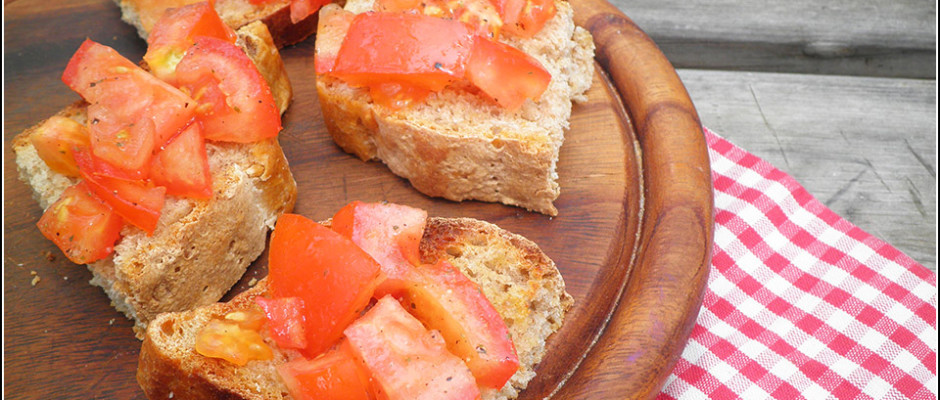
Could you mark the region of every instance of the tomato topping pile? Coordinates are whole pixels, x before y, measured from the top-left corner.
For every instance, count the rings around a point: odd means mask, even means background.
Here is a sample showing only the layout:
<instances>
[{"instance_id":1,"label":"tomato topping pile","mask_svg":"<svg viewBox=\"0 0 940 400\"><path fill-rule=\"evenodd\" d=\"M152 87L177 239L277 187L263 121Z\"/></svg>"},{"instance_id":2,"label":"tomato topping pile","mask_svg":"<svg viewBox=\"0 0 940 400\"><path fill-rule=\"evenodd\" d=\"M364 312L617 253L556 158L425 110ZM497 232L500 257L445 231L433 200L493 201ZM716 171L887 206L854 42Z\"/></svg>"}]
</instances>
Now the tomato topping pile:
<instances>
[{"instance_id":1,"label":"tomato topping pile","mask_svg":"<svg viewBox=\"0 0 940 400\"><path fill-rule=\"evenodd\" d=\"M318 32L328 33L317 38L315 63L316 73L334 76L353 86L368 88L374 102L395 109L423 100L427 95L459 82L467 82L499 105L511 110L517 109L528 99L537 100L548 86L552 77L537 60L514 48L497 41L503 27L514 35L528 37L538 32L555 13L553 0L410 0L378 0L375 11L355 15L336 6L327 6L321 12Z\"/></svg>"},{"instance_id":2,"label":"tomato topping pile","mask_svg":"<svg viewBox=\"0 0 940 400\"><path fill-rule=\"evenodd\" d=\"M257 328L281 348L298 349L301 355L277 368L292 396L299 399L343 398L353 399L478 399L482 389L501 389L519 368L519 361L505 322L477 285L446 260L427 265L420 262L419 245L427 220L426 211L394 204L365 203L356 201L337 211L329 229L297 214L286 214L279 219L271 239L267 296L254 299L266 318L263 328ZM199 353L212 357L233 358L230 354L250 352L248 347L236 339L214 340L235 347ZM213 324L198 335L215 335L219 328Z\"/></svg>"},{"instance_id":3,"label":"tomato topping pile","mask_svg":"<svg viewBox=\"0 0 940 400\"><path fill-rule=\"evenodd\" d=\"M248 143L276 136L281 128L280 116L269 87L249 57L234 45L235 33L223 23L209 2L201 2L168 11L153 28L145 60L153 73L146 71L111 48L87 39L71 58L62 76L63 82L89 102L84 124L75 119L57 116L48 120L31 133L30 140L42 160L55 172L81 179L81 189L69 190L57 207L47 209L40 222L40 228L47 237L58 235L53 241L75 262L88 263L108 256L124 223L133 225L152 235L157 228L166 195L209 200L213 193L205 140ZM79 232L87 232L81 240L65 239Z\"/></svg>"}]
</instances>

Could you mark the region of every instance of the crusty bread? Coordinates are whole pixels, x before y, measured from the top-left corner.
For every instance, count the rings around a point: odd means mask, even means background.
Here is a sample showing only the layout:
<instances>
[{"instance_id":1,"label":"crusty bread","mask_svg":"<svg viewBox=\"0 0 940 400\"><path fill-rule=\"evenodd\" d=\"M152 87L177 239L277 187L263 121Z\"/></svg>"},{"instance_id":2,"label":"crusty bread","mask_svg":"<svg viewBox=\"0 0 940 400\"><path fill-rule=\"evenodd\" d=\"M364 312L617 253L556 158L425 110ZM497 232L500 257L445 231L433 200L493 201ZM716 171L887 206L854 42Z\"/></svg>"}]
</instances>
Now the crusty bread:
<instances>
[{"instance_id":1,"label":"crusty bread","mask_svg":"<svg viewBox=\"0 0 940 400\"><path fill-rule=\"evenodd\" d=\"M206 142L213 185L214 197L208 200L168 197L153 236L133 226L126 225L112 255L88 266L93 275L91 283L104 289L116 308L135 321L135 330L140 338L148 322L161 312L183 310L217 301L240 279L247 267L265 248L267 231L272 229L278 216L293 209L296 198L296 184L276 138L249 144ZM65 189L78 181L51 171L38 155L28 138L39 124L17 136L13 143L20 178L30 185L40 206L45 209L54 202ZM275 94L276 101L283 113L290 101L291 89L283 67L263 24L259 22L239 29L239 43L256 62ZM85 124L87 104L81 101L57 113Z\"/></svg>"},{"instance_id":2,"label":"crusty bread","mask_svg":"<svg viewBox=\"0 0 940 400\"><path fill-rule=\"evenodd\" d=\"M472 280L478 284L506 322L520 359L520 368L501 391L489 390L482 393L485 400L515 398L534 375L534 368L545 354L545 340L560 328L565 314L573 302L554 263L531 241L486 222L465 218L455 219L429 218L420 247L423 262L429 262L443 258L459 268ZM266 293L266 278L253 288L237 296L230 303L219 303L185 312L164 314L157 317L148 329L140 354L137 380L150 399L180 398L193 399L290 399L274 367L297 355L275 349L275 359L268 361L251 361L242 368L226 361L200 356L194 349L196 335L208 321L234 311L255 307L253 298Z\"/></svg>"},{"instance_id":3,"label":"crusty bread","mask_svg":"<svg viewBox=\"0 0 940 400\"><path fill-rule=\"evenodd\" d=\"M505 42L536 58L553 75L549 87L537 102L528 101L516 112L509 111L465 89L452 87L430 95L427 100L402 110L394 110L372 103L367 89L352 87L332 76L318 76L317 89L326 125L335 142L346 151L364 160L377 159L385 163L392 172L409 180L418 191L428 195L458 201L471 199L514 205L553 216L558 214L553 202L561 192L557 182L556 164L571 112L571 102L585 100L584 93L591 85L593 70L593 42L589 32L573 24L571 7L566 1L556 0L557 15L532 39L504 38ZM371 0L350 0L345 7L348 11L361 12L371 9Z\"/></svg>"},{"instance_id":4,"label":"crusty bread","mask_svg":"<svg viewBox=\"0 0 940 400\"><path fill-rule=\"evenodd\" d=\"M236 30L255 21L262 21L271 33L277 48L300 42L315 32L317 24L316 14L311 15L295 24L290 20L289 0L276 0L261 4L253 4L248 0L216 0L214 7L224 22ZM166 10L206 0L114 0L121 10L123 20L135 27L142 38L146 39L153 26Z\"/></svg>"}]
</instances>

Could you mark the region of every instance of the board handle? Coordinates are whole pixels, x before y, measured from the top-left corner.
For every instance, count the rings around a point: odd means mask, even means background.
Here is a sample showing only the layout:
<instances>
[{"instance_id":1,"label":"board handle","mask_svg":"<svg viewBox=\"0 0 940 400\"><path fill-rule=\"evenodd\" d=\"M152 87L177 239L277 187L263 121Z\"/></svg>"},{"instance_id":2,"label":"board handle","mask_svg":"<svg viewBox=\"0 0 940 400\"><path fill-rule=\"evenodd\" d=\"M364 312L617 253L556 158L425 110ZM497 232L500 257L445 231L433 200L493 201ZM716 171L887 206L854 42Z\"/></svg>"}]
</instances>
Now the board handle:
<instances>
[{"instance_id":1,"label":"board handle","mask_svg":"<svg viewBox=\"0 0 940 400\"><path fill-rule=\"evenodd\" d=\"M577 369L552 396L557 399L603 399L652 398L659 394L687 342L701 306L711 262L714 223L712 182L706 141L697 112L685 88L671 64L652 40L629 18L605 0L570 0L575 16L575 23L591 32L596 46L596 60L610 76L635 127L642 155L644 198L638 253L630 276L615 311L600 337Z\"/></svg>"}]
</instances>

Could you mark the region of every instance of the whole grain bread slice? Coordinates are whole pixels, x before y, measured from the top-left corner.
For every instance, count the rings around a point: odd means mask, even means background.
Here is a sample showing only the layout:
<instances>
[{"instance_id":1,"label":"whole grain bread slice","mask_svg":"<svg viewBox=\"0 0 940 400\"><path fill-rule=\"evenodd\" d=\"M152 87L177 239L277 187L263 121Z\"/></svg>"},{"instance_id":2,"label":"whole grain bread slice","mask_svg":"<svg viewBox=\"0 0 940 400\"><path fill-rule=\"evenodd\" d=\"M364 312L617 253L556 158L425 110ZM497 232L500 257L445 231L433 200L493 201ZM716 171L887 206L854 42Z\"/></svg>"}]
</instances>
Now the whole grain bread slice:
<instances>
[{"instance_id":1,"label":"whole grain bread slice","mask_svg":"<svg viewBox=\"0 0 940 400\"><path fill-rule=\"evenodd\" d=\"M420 246L422 261L429 262L444 258L459 268L478 285L506 322L520 359L520 368L506 385L499 391L491 389L482 393L485 400L516 398L535 374L534 369L545 355L547 338L561 327L565 314L573 302L555 265L532 241L486 222L467 218L449 219L431 217L428 221ZM201 328L214 318L222 318L229 313L257 306L252 299L266 294L266 279L262 279L257 285L226 303L218 303L184 312L161 314L148 328L140 354L137 378L145 393L152 399L180 398L193 399L291 399L275 367L298 355L290 351L279 350L270 342L275 354L271 361L251 361L241 368L221 359L203 357L194 350L195 339Z\"/></svg>"},{"instance_id":2,"label":"whole grain bread slice","mask_svg":"<svg viewBox=\"0 0 940 400\"><path fill-rule=\"evenodd\" d=\"M276 0L256 3L249 0L215 0L214 7L224 22L235 30L257 21L263 22L271 33L277 48L300 42L315 32L317 25L317 16L313 14L296 23L291 21L290 14L290 0ZM206 0L114 0L121 10L123 20L136 28L140 37L146 39L153 26L167 9L179 7Z\"/></svg>"},{"instance_id":3,"label":"whole grain bread slice","mask_svg":"<svg viewBox=\"0 0 940 400\"><path fill-rule=\"evenodd\" d=\"M573 12L567 1L555 0L557 13L538 34L529 39L506 37L500 39L535 58L551 73L552 80L538 101L527 101L518 111L508 111L464 87L449 87L408 108L395 110L373 103L367 89L353 87L330 75L317 76L317 90L326 126L333 139L340 147L364 160L381 160L394 173L409 180L418 191L428 195L458 201L470 199L514 205L549 215L558 215L553 202L560 194L556 166L571 112L573 102L586 100L584 93L592 84L594 47L591 35L572 21ZM372 0L349 0L344 9L358 13L372 9Z\"/></svg>"},{"instance_id":4,"label":"whole grain bread slice","mask_svg":"<svg viewBox=\"0 0 940 400\"><path fill-rule=\"evenodd\" d=\"M150 236L138 228L127 225L111 256L88 265L93 275L91 283L103 288L116 308L135 321L135 330L141 339L148 322L162 312L184 310L218 301L242 276L249 265L265 248L267 232L272 229L278 216L293 209L296 198L296 185L283 152L275 138L250 144L206 142L213 185L213 197L208 200L168 197L154 233ZM53 172L38 155L28 137L41 123L16 136L13 145L20 178L32 188L34 196L43 209L49 207L67 187L77 183L76 179ZM291 98L291 89L283 64L264 25L259 22L240 28L238 43L255 62L271 87L281 111L286 110ZM79 101L56 114L85 124L87 103Z\"/></svg>"}]
</instances>

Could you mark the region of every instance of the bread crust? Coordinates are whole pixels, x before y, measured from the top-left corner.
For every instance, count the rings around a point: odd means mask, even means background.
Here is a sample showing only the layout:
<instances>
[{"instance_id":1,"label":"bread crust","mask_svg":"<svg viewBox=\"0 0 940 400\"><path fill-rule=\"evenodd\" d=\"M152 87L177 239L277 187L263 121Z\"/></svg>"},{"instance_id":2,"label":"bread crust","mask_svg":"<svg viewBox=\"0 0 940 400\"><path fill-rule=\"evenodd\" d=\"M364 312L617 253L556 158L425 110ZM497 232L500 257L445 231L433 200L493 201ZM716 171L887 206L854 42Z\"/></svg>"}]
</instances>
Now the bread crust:
<instances>
[{"instance_id":1,"label":"bread crust","mask_svg":"<svg viewBox=\"0 0 940 400\"><path fill-rule=\"evenodd\" d=\"M264 23L269 31L277 48L297 43L304 40L316 31L318 18L315 13L296 23L291 22L289 0L278 0L265 4L253 4L246 0L215 0L215 9L226 24L237 30L244 26L257 21ZM205 0L114 0L121 10L123 20L136 28L140 37L146 39L153 26L166 9L183 6Z\"/></svg>"},{"instance_id":2,"label":"bread crust","mask_svg":"<svg viewBox=\"0 0 940 400\"><path fill-rule=\"evenodd\" d=\"M113 254L88 266L93 275L91 283L103 288L116 308L135 321L135 331L140 339L149 321L161 312L185 310L217 301L239 280L249 265L265 249L267 232L272 229L278 216L293 209L296 199L296 185L283 152L276 138L247 144L206 142L213 185L213 197L209 200L168 197L152 236L133 226L125 226ZM55 201L65 189L79 181L54 172L40 159L28 138L42 123L23 131L12 141L21 180L29 184L40 206L45 209ZM283 112L291 101L291 90L283 64L263 23L257 22L238 31L240 43L272 86L276 101ZM85 124L87 103L80 100L56 114Z\"/></svg>"},{"instance_id":3,"label":"bread crust","mask_svg":"<svg viewBox=\"0 0 940 400\"><path fill-rule=\"evenodd\" d=\"M393 173L409 180L413 187L424 194L456 201L473 200L503 203L554 216L559 212L552 202L561 194L557 180L556 165L571 111L571 101L580 101L591 83L593 71L593 43L589 33L573 24L571 7L561 0L555 2L559 12L533 39L507 39L509 43L537 58L552 75L550 86L538 101L527 101L519 111L508 111L486 100L468 88L447 88L431 95L421 103L401 109L392 109L373 103L367 89L351 87L335 77L324 75L317 76L317 91L327 129L338 146L361 159L383 161ZM347 10L371 9L367 0L356 0L347 4Z\"/></svg>"},{"instance_id":4,"label":"bread crust","mask_svg":"<svg viewBox=\"0 0 940 400\"><path fill-rule=\"evenodd\" d=\"M465 218L430 218L419 248L424 262L446 259L459 268L478 285L506 322L520 358L520 369L501 391L486 390L482 393L485 400L515 398L534 375L533 369L544 356L546 339L560 328L565 314L574 301L565 290L564 282L554 263L531 241L486 222ZM219 318L230 312L255 306L252 298L266 294L266 277L251 289L237 296L230 303L218 303L186 312L161 314L148 329L140 355L137 379L149 399L166 398L170 389L176 397L191 399L213 399L220 395L236 399L288 398L285 387L278 377L274 367L295 355L275 349L275 361L251 361L243 369L221 360L203 357L193 350L196 333L212 318ZM257 379L265 384L255 385L249 379Z\"/></svg>"}]
</instances>

